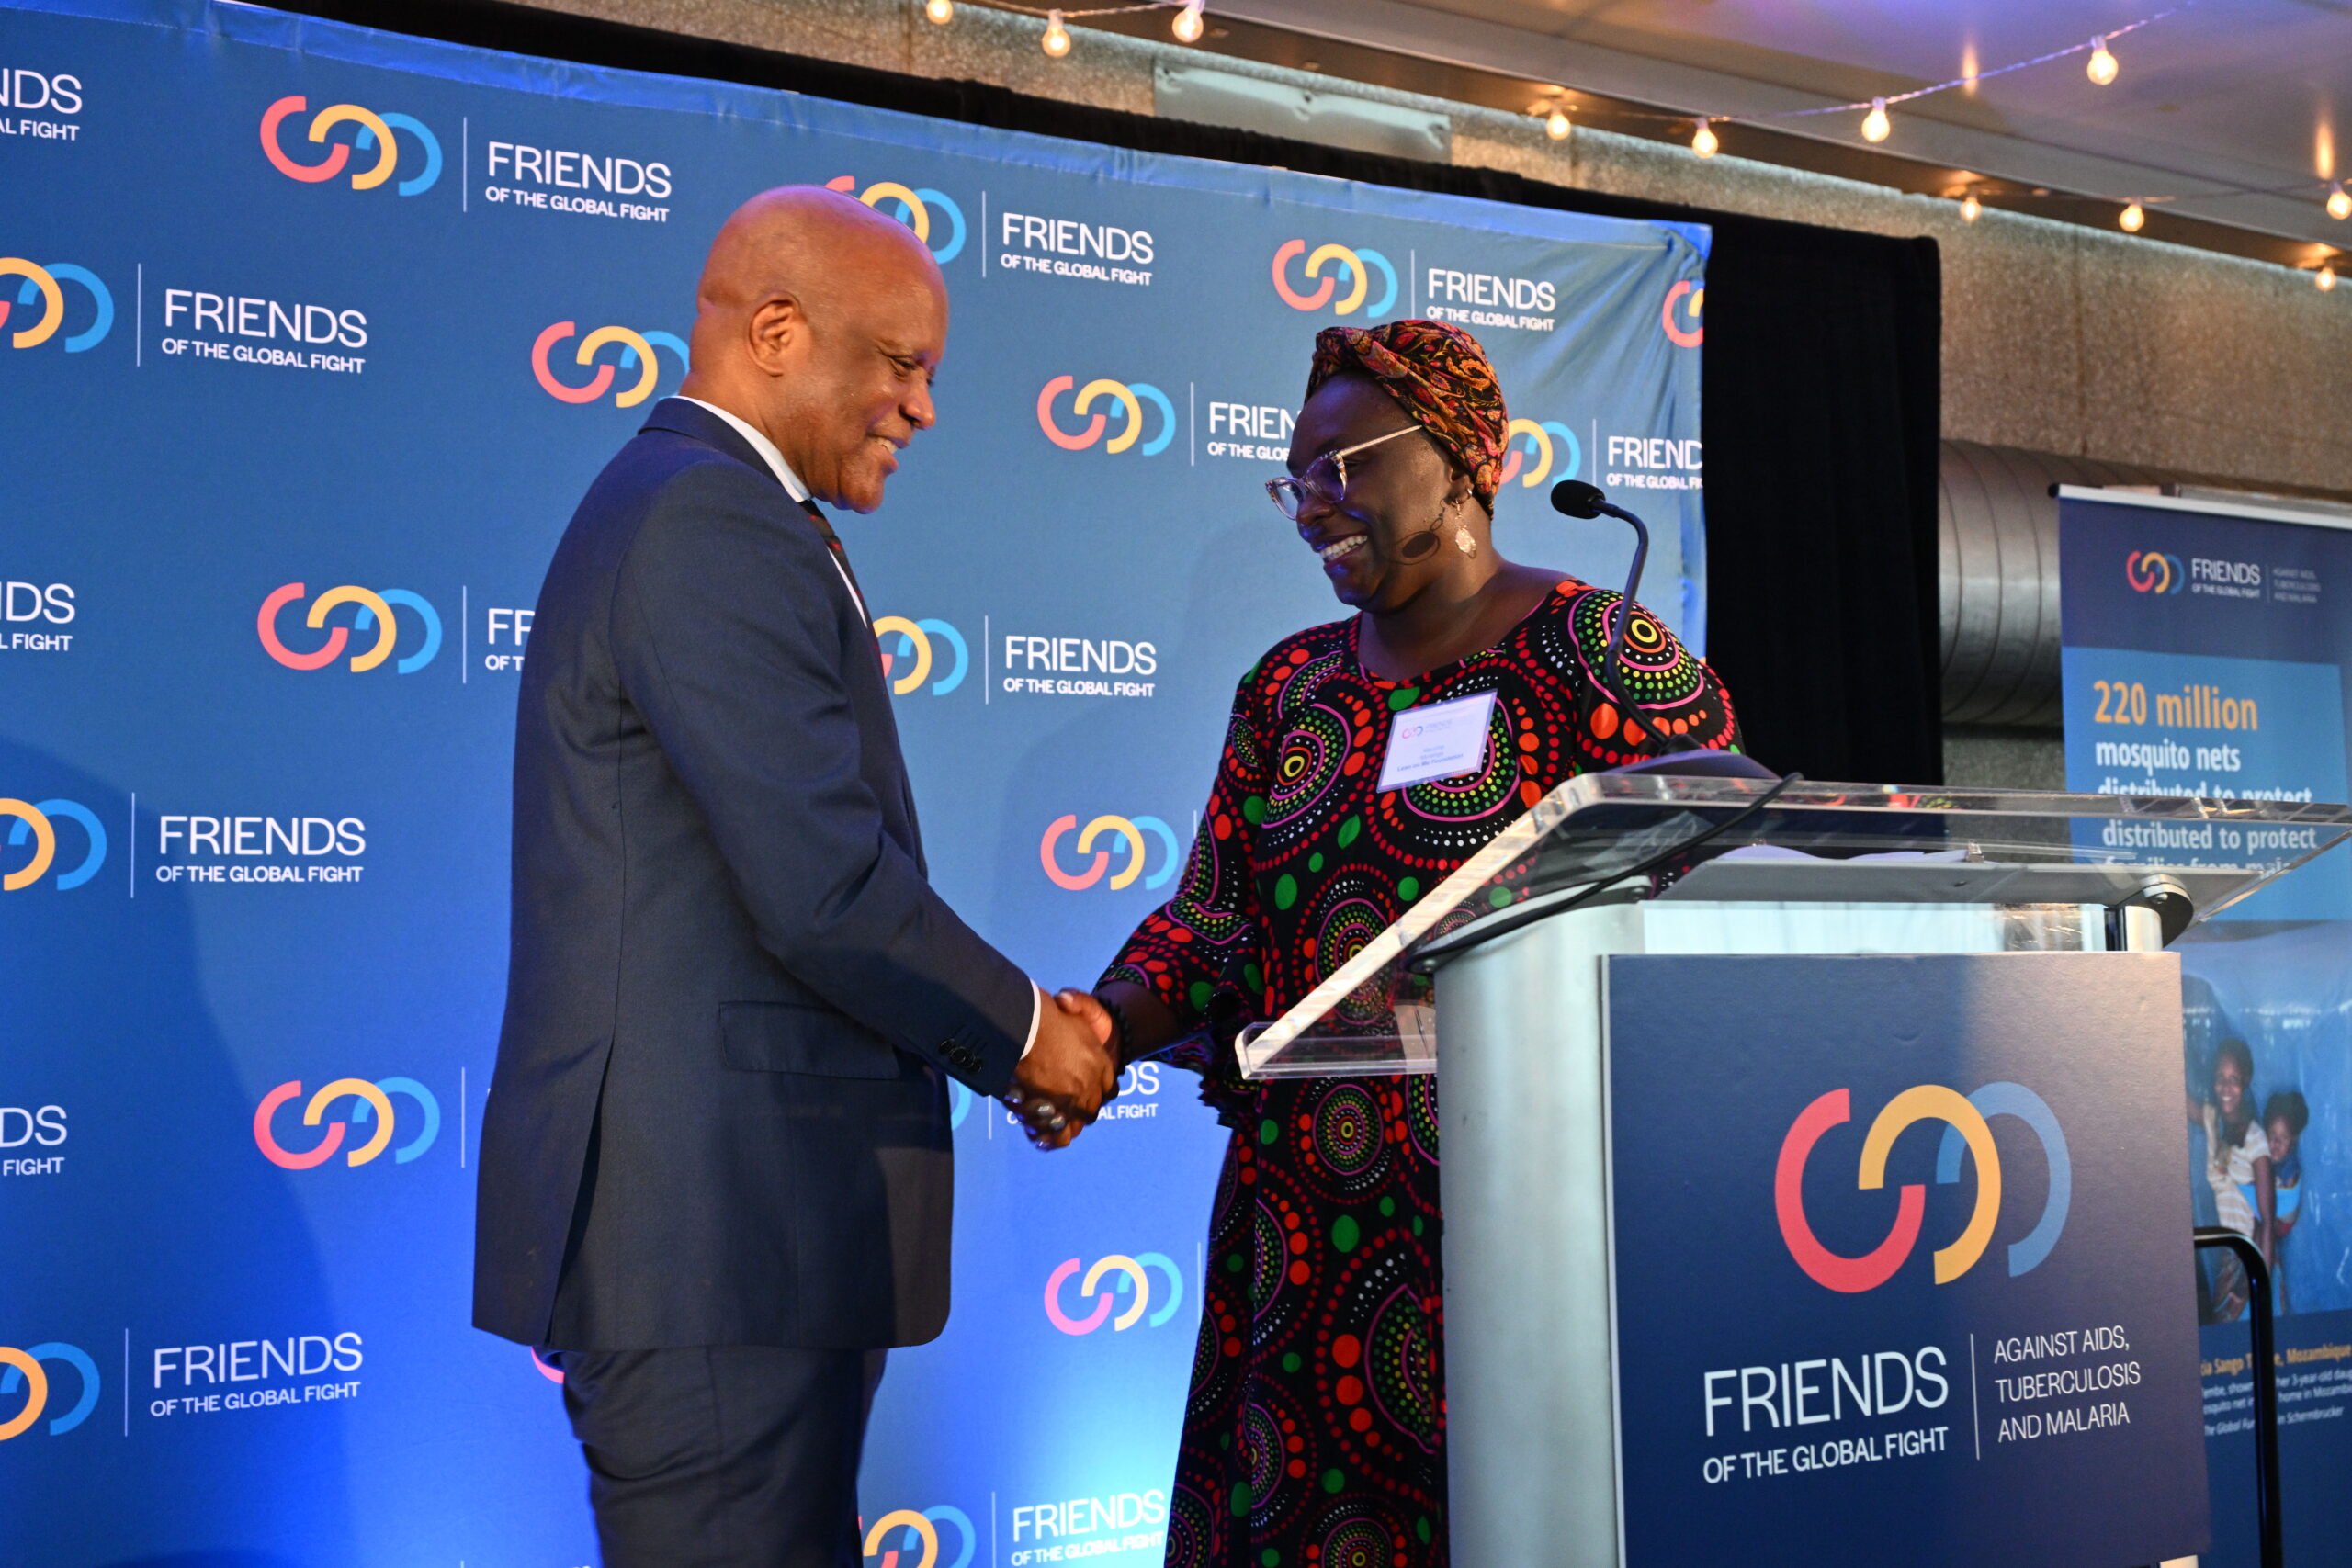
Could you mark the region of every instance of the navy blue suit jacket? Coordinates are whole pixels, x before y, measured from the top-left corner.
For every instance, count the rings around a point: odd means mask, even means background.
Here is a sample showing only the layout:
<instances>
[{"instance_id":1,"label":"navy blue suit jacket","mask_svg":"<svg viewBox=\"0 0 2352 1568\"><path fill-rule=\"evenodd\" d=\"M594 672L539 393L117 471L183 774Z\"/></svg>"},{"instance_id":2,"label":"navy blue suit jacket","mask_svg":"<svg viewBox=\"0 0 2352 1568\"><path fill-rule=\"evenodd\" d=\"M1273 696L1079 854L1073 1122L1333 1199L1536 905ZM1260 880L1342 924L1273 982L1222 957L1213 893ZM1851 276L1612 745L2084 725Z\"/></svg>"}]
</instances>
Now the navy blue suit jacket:
<instances>
[{"instance_id":1,"label":"navy blue suit jacket","mask_svg":"<svg viewBox=\"0 0 2352 1568\"><path fill-rule=\"evenodd\" d=\"M514 769L512 929L508 998L480 1149L474 1322L494 1335L572 1350L732 1344L854 1348L920 1343L938 1334L947 1315L952 1159L946 1071L987 1096L1007 1085L1032 1019L1031 984L931 890L877 645L813 523L733 428L704 408L673 398L603 470L570 522L541 590L521 683Z\"/></svg>"}]
</instances>

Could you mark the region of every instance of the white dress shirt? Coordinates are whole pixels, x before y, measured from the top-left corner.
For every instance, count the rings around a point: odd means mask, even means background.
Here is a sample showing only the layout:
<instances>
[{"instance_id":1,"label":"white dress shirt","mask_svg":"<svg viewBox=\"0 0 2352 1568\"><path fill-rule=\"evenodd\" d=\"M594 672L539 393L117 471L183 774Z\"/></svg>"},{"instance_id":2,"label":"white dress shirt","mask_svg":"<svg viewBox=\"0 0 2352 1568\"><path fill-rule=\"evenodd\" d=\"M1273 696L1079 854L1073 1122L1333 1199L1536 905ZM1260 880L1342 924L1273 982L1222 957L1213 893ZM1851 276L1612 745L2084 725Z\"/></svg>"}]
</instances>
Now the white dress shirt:
<instances>
[{"instance_id":1,"label":"white dress shirt","mask_svg":"<svg viewBox=\"0 0 2352 1568\"><path fill-rule=\"evenodd\" d=\"M764 433L728 410L705 400L678 394L680 398L719 417L740 434L764 461L781 485L796 502L806 503L811 494L797 477L779 450ZM1036 1043L1046 996L1033 980L1033 1010L1027 1038L1022 1055L1024 1059ZM861 595L838 557L829 547L828 552L862 619L871 622Z\"/></svg>"},{"instance_id":2,"label":"white dress shirt","mask_svg":"<svg viewBox=\"0 0 2352 1568\"><path fill-rule=\"evenodd\" d=\"M680 395L680 400L691 402L719 417L742 436L768 466L778 481L796 502L806 504L810 499L810 492L798 479L780 452L765 434L730 412L705 400ZM861 595L837 556L832 556L836 568L862 618L871 622Z\"/></svg>"}]
</instances>

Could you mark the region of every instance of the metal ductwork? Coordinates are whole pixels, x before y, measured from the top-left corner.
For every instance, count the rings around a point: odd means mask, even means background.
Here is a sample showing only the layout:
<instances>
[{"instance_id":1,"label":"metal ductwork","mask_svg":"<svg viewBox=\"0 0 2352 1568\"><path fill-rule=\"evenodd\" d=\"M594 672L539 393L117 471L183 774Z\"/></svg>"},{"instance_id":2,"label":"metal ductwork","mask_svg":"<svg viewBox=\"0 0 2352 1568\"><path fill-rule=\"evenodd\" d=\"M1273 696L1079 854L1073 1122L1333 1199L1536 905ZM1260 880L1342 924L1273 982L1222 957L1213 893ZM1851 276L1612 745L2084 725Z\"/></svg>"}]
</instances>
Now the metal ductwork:
<instances>
[{"instance_id":1,"label":"metal ductwork","mask_svg":"<svg viewBox=\"0 0 2352 1568\"><path fill-rule=\"evenodd\" d=\"M2352 506L2343 493L2290 487L2256 489L2241 480L1950 439L1941 442L1939 484L1939 586L1942 715L1946 723L2056 729L2061 723L2058 502L2051 492L2054 485L2147 487L2185 498L2263 504L2352 519Z\"/></svg>"},{"instance_id":2,"label":"metal ductwork","mask_svg":"<svg viewBox=\"0 0 2352 1568\"><path fill-rule=\"evenodd\" d=\"M2159 485L2179 476L2129 465L1947 439L1940 444L1939 551L1942 705L1945 722L2053 728L2061 719L2058 505L2052 486Z\"/></svg>"}]
</instances>

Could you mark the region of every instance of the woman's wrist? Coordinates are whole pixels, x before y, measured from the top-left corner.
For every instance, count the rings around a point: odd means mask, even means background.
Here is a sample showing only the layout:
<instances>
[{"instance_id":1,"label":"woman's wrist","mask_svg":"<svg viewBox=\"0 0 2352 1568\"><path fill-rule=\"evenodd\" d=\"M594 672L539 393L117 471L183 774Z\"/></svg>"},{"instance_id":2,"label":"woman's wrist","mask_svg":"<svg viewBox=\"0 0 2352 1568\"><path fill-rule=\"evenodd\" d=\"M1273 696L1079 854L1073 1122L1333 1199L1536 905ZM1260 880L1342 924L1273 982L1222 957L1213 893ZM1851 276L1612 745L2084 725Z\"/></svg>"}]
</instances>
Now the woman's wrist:
<instances>
[{"instance_id":1,"label":"woman's wrist","mask_svg":"<svg viewBox=\"0 0 2352 1568\"><path fill-rule=\"evenodd\" d=\"M1171 1012L1152 990L1124 980L1112 980L1098 987L1094 994L1114 1021L1114 1041L1122 1066L1170 1045L1182 1033Z\"/></svg>"},{"instance_id":2,"label":"woman's wrist","mask_svg":"<svg viewBox=\"0 0 2352 1568\"><path fill-rule=\"evenodd\" d=\"M1114 1027L1110 1043L1114 1058L1123 1068L1133 1060L1134 1044L1130 1021L1125 1010L1116 998L1098 991L1094 998L1110 1016Z\"/></svg>"}]
</instances>

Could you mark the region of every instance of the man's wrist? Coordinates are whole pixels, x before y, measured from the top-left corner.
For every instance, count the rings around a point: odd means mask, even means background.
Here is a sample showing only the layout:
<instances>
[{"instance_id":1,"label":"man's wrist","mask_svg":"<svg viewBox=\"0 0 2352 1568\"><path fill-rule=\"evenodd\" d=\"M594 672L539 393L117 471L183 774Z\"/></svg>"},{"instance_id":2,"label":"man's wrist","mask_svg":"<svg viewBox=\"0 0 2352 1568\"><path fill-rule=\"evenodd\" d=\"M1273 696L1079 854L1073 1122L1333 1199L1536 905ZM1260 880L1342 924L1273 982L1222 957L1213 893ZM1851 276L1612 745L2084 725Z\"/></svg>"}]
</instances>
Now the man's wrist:
<instances>
[{"instance_id":1,"label":"man's wrist","mask_svg":"<svg viewBox=\"0 0 2352 1568\"><path fill-rule=\"evenodd\" d=\"M1032 987L1033 1009L1026 1039L1019 1059L1024 1060L1036 1044L1040 1031L1046 998L1043 990L1033 982Z\"/></svg>"}]
</instances>

